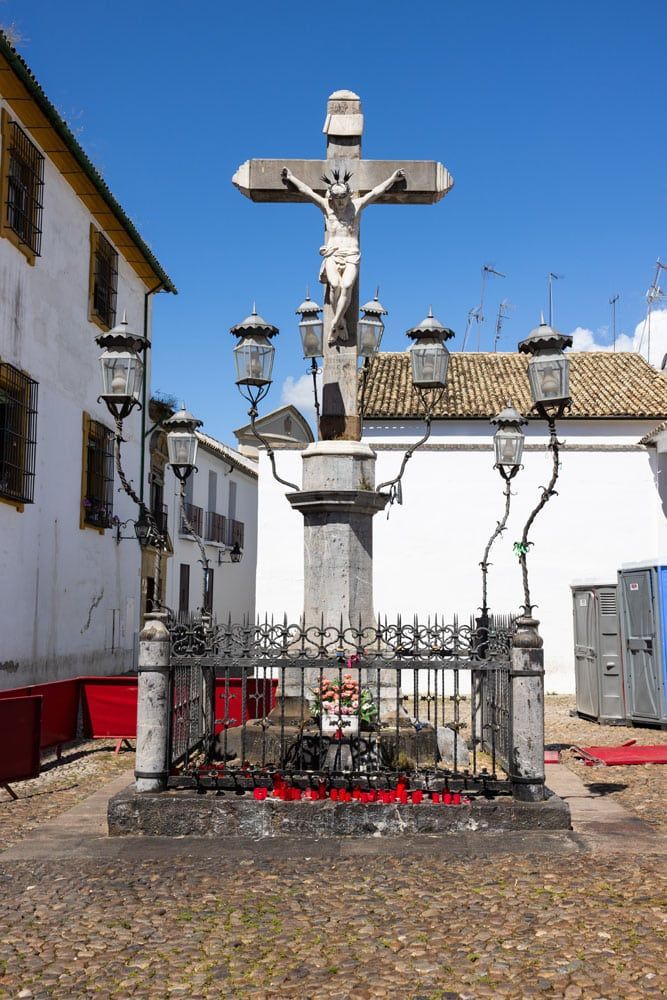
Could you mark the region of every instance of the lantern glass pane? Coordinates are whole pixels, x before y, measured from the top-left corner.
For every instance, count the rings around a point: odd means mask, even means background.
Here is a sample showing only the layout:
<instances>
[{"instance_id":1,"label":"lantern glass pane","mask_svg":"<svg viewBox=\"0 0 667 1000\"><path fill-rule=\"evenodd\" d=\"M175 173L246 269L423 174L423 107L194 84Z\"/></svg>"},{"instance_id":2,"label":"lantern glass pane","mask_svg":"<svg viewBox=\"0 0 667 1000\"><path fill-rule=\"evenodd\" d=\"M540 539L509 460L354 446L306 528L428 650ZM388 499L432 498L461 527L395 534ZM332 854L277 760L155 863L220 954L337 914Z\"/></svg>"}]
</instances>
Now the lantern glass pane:
<instances>
[{"instance_id":1,"label":"lantern glass pane","mask_svg":"<svg viewBox=\"0 0 667 1000\"><path fill-rule=\"evenodd\" d=\"M365 317L358 320L357 329L358 353L361 357L367 358L371 358L378 352L384 329L384 324L379 318L373 317Z\"/></svg>"},{"instance_id":2,"label":"lantern glass pane","mask_svg":"<svg viewBox=\"0 0 667 1000\"><path fill-rule=\"evenodd\" d=\"M244 337L234 350L234 356L237 376L236 384L261 386L271 383L271 378L275 349L264 337Z\"/></svg>"},{"instance_id":3,"label":"lantern glass pane","mask_svg":"<svg viewBox=\"0 0 667 1000\"><path fill-rule=\"evenodd\" d=\"M139 357L135 353L105 351L100 358L103 386L103 394L110 396L129 397L137 400L140 398L143 372L143 365Z\"/></svg>"},{"instance_id":4,"label":"lantern glass pane","mask_svg":"<svg viewBox=\"0 0 667 1000\"><path fill-rule=\"evenodd\" d=\"M189 467L194 467L196 463L198 441L196 436L193 432L185 430L171 430L167 436L167 441L169 460L170 464L174 466Z\"/></svg>"},{"instance_id":5,"label":"lantern glass pane","mask_svg":"<svg viewBox=\"0 0 667 1000\"><path fill-rule=\"evenodd\" d=\"M569 363L568 359L559 352L553 352L549 354L537 354L529 361L528 372L531 391L534 403L555 404L568 398L569 394L569 381L568 377Z\"/></svg>"},{"instance_id":6,"label":"lantern glass pane","mask_svg":"<svg viewBox=\"0 0 667 1000\"><path fill-rule=\"evenodd\" d=\"M450 355L445 346L440 342L433 344L414 346L411 350L412 374L414 386L418 388L442 388L446 386L447 373Z\"/></svg>"},{"instance_id":7,"label":"lantern glass pane","mask_svg":"<svg viewBox=\"0 0 667 1000\"><path fill-rule=\"evenodd\" d=\"M524 441L524 436L522 432L516 429L508 428L502 428L497 431L494 437L495 456L497 465L509 468L519 466L521 463Z\"/></svg>"},{"instance_id":8,"label":"lantern glass pane","mask_svg":"<svg viewBox=\"0 0 667 1000\"><path fill-rule=\"evenodd\" d=\"M303 346L303 354L304 358L313 358L323 357L323 332L324 328L323 321L316 318L310 319L302 319L299 323L299 329Z\"/></svg>"}]
</instances>

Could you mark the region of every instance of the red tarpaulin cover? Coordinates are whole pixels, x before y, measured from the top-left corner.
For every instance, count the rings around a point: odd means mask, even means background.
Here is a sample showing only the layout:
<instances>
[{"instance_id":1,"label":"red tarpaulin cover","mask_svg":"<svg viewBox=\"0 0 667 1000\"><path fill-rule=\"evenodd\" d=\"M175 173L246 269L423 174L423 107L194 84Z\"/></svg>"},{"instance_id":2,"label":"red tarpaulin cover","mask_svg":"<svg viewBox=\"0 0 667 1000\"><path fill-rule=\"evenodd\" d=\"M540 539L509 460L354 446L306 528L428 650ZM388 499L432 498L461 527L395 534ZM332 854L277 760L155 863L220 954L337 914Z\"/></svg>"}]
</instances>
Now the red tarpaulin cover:
<instances>
[{"instance_id":1,"label":"red tarpaulin cover","mask_svg":"<svg viewBox=\"0 0 667 1000\"><path fill-rule=\"evenodd\" d=\"M617 747L597 746L573 747L574 751L589 765L602 764L609 766L618 765L650 764L667 764L667 745L637 745L636 741L632 740Z\"/></svg>"},{"instance_id":2,"label":"red tarpaulin cover","mask_svg":"<svg viewBox=\"0 0 667 1000\"><path fill-rule=\"evenodd\" d=\"M89 738L136 738L137 694L137 676L93 676L80 679L85 736Z\"/></svg>"},{"instance_id":3,"label":"red tarpaulin cover","mask_svg":"<svg viewBox=\"0 0 667 1000\"><path fill-rule=\"evenodd\" d=\"M71 679L11 689L0 692L0 700L27 695L38 695L43 698L41 720L41 738L40 745L42 749L76 739L79 698L79 678Z\"/></svg>"},{"instance_id":4,"label":"red tarpaulin cover","mask_svg":"<svg viewBox=\"0 0 667 1000\"><path fill-rule=\"evenodd\" d=\"M40 737L42 698L37 695L0 699L0 783L29 779L38 776L40 772Z\"/></svg>"}]
</instances>

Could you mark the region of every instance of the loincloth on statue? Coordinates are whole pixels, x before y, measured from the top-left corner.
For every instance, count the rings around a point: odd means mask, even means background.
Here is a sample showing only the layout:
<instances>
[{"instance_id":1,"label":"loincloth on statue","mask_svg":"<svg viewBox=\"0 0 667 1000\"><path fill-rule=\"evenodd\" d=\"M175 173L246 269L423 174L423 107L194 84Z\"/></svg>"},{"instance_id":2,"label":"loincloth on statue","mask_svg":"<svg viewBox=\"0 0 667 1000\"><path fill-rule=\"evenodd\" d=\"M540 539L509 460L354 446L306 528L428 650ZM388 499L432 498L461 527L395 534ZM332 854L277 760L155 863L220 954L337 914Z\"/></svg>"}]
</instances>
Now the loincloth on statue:
<instances>
[{"instance_id":1,"label":"loincloth on statue","mask_svg":"<svg viewBox=\"0 0 667 1000\"><path fill-rule=\"evenodd\" d=\"M321 246L319 252L323 259L319 275L319 279L320 283L327 284L326 267L326 260L332 258L339 272L342 274L347 265L359 265L361 258L360 250L357 248L351 248L347 249L334 245Z\"/></svg>"}]
</instances>

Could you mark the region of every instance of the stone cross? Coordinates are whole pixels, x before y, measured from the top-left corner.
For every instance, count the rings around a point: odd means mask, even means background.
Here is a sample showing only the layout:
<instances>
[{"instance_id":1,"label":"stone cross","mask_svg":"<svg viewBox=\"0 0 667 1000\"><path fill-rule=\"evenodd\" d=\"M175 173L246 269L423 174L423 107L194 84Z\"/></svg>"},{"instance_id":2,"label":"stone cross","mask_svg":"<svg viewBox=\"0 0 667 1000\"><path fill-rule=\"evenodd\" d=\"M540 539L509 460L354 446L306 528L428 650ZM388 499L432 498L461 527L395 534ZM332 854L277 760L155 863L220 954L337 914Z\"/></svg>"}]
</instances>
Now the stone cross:
<instances>
[{"instance_id":1,"label":"stone cross","mask_svg":"<svg viewBox=\"0 0 667 1000\"><path fill-rule=\"evenodd\" d=\"M359 214L371 201L383 204L435 204L452 188L453 180L444 166L436 161L362 160L361 155L363 120L360 98L351 91L340 90L330 96L323 130L327 137L326 160L253 159L241 164L232 181L245 196L256 202L314 202L325 214L328 246L321 251L325 259L321 280L328 285L324 309L325 348L324 352L322 405L319 433L322 440L339 439L357 441L361 440L361 418L358 405L357 346L356 339L359 308ZM336 196L336 189L347 186L354 219L350 224L346 252L353 265L346 269L344 255L337 271L345 279L345 269L352 288L345 291L348 306L342 327L334 324L336 300L326 271L335 281L336 275L327 260L333 249L330 220L345 225L345 217L335 218L330 207Z\"/></svg>"}]
</instances>

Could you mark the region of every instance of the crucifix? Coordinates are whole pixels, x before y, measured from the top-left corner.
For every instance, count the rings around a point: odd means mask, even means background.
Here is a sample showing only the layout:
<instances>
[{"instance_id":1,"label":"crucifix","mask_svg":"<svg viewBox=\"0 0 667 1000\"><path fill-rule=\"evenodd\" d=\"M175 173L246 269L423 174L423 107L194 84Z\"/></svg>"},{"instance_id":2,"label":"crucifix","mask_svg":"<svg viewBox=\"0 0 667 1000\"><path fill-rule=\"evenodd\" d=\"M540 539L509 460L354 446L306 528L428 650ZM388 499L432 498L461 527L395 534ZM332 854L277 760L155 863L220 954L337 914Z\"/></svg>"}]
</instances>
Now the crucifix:
<instances>
[{"instance_id":1,"label":"crucifix","mask_svg":"<svg viewBox=\"0 0 667 1000\"><path fill-rule=\"evenodd\" d=\"M361 139L364 124L360 98L351 91L340 90L329 97L323 131L327 137L326 160L251 159L241 164L232 181L245 196L256 202L311 202L323 212L325 226L325 242L320 251L322 258L320 278L325 287L324 306L324 327L325 335L322 401L319 435L322 440L361 441L361 417L358 404L357 345L357 321L359 310L360 216L368 204L433 204L442 199L452 187L453 180L444 166L436 161L410 161L362 160Z\"/></svg>"}]
</instances>

